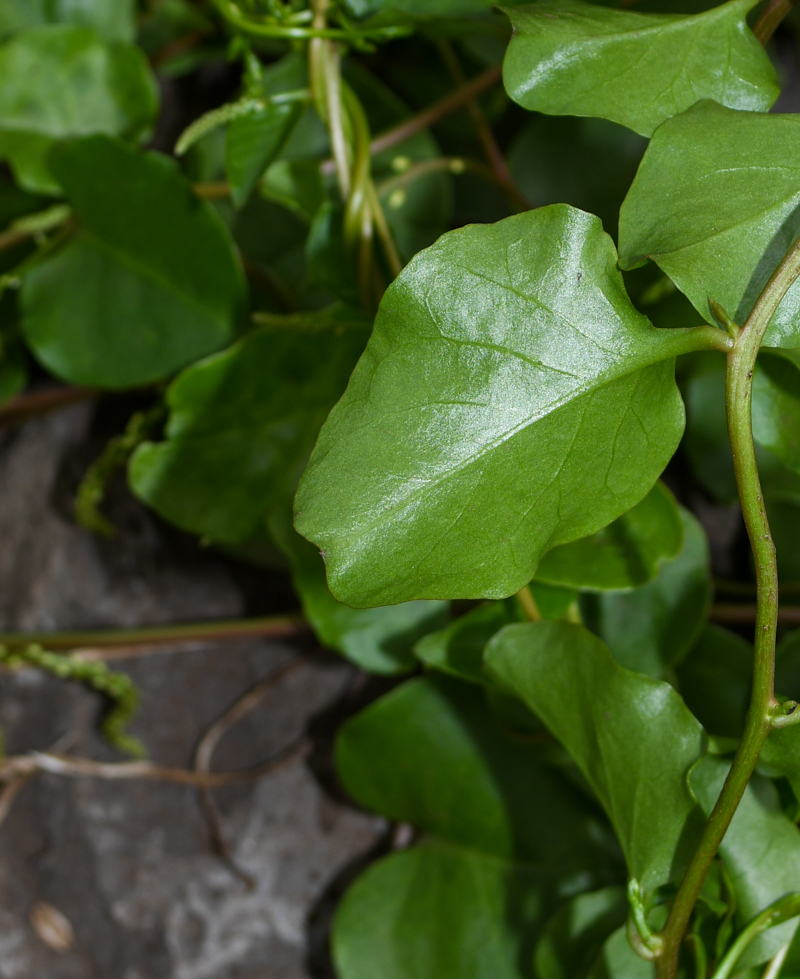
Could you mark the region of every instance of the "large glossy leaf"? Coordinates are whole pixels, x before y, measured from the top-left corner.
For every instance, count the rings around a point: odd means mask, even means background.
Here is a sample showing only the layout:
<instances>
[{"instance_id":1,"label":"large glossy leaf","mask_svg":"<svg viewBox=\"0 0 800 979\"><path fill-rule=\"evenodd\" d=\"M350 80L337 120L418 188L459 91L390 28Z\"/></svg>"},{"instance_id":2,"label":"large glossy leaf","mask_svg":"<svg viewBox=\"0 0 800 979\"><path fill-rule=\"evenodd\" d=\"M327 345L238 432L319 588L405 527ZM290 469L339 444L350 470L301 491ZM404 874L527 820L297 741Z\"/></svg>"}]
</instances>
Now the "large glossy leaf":
<instances>
[{"instance_id":1,"label":"large glossy leaf","mask_svg":"<svg viewBox=\"0 0 800 979\"><path fill-rule=\"evenodd\" d=\"M626 590L638 587L655 577L663 563L676 556L682 545L683 527L679 510L671 492L659 481L643 500L604 529L589 537L556 547L545 555L537 568L536 581L593 591Z\"/></svg>"},{"instance_id":2,"label":"large glossy leaf","mask_svg":"<svg viewBox=\"0 0 800 979\"><path fill-rule=\"evenodd\" d=\"M620 668L601 641L580 626L559 622L507 626L491 641L485 653L487 668L521 697L566 747L610 817L626 856L629 872L649 891L680 876L702 826L702 818L688 790L685 776L704 750L704 732L671 685Z\"/></svg>"},{"instance_id":3,"label":"large glossy leaf","mask_svg":"<svg viewBox=\"0 0 800 979\"><path fill-rule=\"evenodd\" d=\"M612 871L607 832L586 809L579 793L538 760L536 747L505 735L493 719L480 689L450 679L429 677L408 682L348 721L338 733L336 763L345 787L362 804L390 818L410 822L434 839L375 864L353 887L340 908L334 931L334 956L341 979L386 976L396 979L532 979L532 947L547 907L554 905L559 881L583 888Z\"/></svg>"},{"instance_id":4,"label":"large glossy leaf","mask_svg":"<svg viewBox=\"0 0 800 979\"><path fill-rule=\"evenodd\" d=\"M655 330L631 305L615 265L615 249L597 219L564 205L553 205L487 226L472 226L448 234L416 257L386 292L371 339L344 395L325 425L296 497L296 527L325 552L330 588L340 600L355 606L393 603L420 597L506 597L531 580L541 555L558 544L594 533L638 502L648 492L674 450L683 430L683 408L674 383L671 356L698 343L692 331Z\"/></svg>"},{"instance_id":5,"label":"large glossy leaf","mask_svg":"<svg viewBox=\"0 0 800 979\"><path fill-rule=\"evenodd\" d=\"M800 878L800 832L781 811L776 791L767 780L754 776L736 812L720 847L720 853L732 880L737 898L737 917L741 927L757 913L782 896L797 891ZM707 756L693 770L690 777L691 787L706 814L710 813L721 789L730 765L719 758ZM768 960L791 938L799 925L796 920L766 931L750 945L737 966L741 970Z\"/></svg>"},{"instance_id":6,"label":"large glossy leaf","mask_svg":"<svg viewBox=\"0 0 800 979\"><path fill-rule=\"evenodd\" d=\"M164 443L143 443L130 460L129 479L135 493L167 519L182 528L214 540L236 543L254 535L273 508L288 503L320 426L330 408L340 394L368 335L368 322L358 311L334 310L328 313L298 315L276 320L276 325L259 328L228 350L188 368L171 385L166 395L170 413Z\"/></svg>"},{"instance_id":7,"label":"large glossy leaf","mask_svg":"<svg viewBox=\"0 0 800 979\"><path fill-rule=\"evenodd\" d=\"M707 615L711 590L708 543L704 532L698 521L682 507L680 513L683 526L683 544L680 553L671 561L664 564L654 580L630 593L583 595L581 602L584 623L605 642L616 661L626 668L656 678L663 678L668 670L682 660L697 638Z\"/></svg>"},{"instance_id":8,"label":"large glossy leaf","mask_svg":"<svg viewBox=\"0 0 800 979\"><path fill-rule=\"evenodd\" d=\"M779 94L774 69L762 47L747 26L746 16L754 0L734 0L697 15L645 14L573 0L542 0L507 11L515 30L504 61L504 83L510 96L525 108L555 115L599 116L624 125L643 135L650 135L663 121L684 111L700 99L709 98L735 109L767 111Z\"/></svg>"},{"instance_id":9,"label":"large glossy leaf","mask_svg":"<svg viewBox=\"0 0 800 979\"><path fill-rule=\"evenodd\" d=\"M271 533L291 562L293 585L301 600L304 614L321 643L340 652L360 668L376 674L391 675L410 672L418 663L411 649L420 637L444 627L447 620L448 603L419 601L372 609L353 609L336 601L328 590L323 563L318 551L292 529L290 521L276 513L269 521Z\"/></svg>"},{"instance_id":10,"label":"large glossy leaf","mask_svg":"<svg viewBox=\"0 0 800 979\"><path fill-rule=\"evenodd\" d=\"M608 887L595 892L579 895L560 909L548 923L537 945L535 953L535 965L538 979L585 979L611 933L624 925L628 914L628 905L625 889L621 887Z\"/></svg>"},{"instance_id":11,"label":"large glossy leaf","mask_svg":"<svg viewBox=\"0 0 800 979\"><path fill-rule=\"evenodd\" d=\"M700 314L713 323L708 299L713 299L741 324L800 229L800 119L795 115L770 115L729 110L711 102L701 102L682 115L666 122L653 137L620 214L620 262L625 269L651 257L687 296ZM796 282L783 300L764 338L767 346L791 348L800 345L800 286Z\"/></svg>"},{"instance_id":12,"label":"large glossy leaf","mask_svg":"<svg viewBox=\"0 0 800 979\"><path fill-rule=\"evenodd\" d=\"M134 0L0 0L0 36L10 35L19 31L44 25L64 23L93 28L108 40L133 42L135 35Z\"/></svg>"},{"instance_id":13,"label":"large glossy leaf","mask_svg":"<svg viewBox=\"0 0 800 979\"><path fill-rule=\"evenodd\" d=\"M276 157L299 120L303 107L302 103L294 102L283 103L265 102L264 105L234 119L228 125L226 136L226 167L231 189L231 196L235 206L240 207L246 200L264 171Z\"/></svg>"},{"instance_id":14,"label":"large glossy leaf","mask_svg":"<svg viewBox=\"0 0 800 979\"><path fill-rule=\"evenodd\" d=\"M18 181L28 189L52 193L59 190L59 182L50 169L47 158L55 141L98 133L134 139L146 135L156 115L158 104L157 89L142 52L133 45L107 42L91 29L65 25L42 27L23 32L0 46L0 76L4 80L0 92L0 157L8 159Z\"/></svg>"},{"instance_id":15,"label":"large glossy leaf","mask_svg":"<svg viewBox=\"0 0 800 979\"><path fill-rule=\"evenodd\" d=\"M227 234L210 207L197 199L171 159L154 154L144 154L101 135L60 146L53 158L53 168L64 187L80 226L77 234L38 263L24 278L21 300L23 334L39 360L53 373L73 383L115 388L145 383L167 375L233 340L244 297L243 278Z\"/></svg>"}]
</instances>

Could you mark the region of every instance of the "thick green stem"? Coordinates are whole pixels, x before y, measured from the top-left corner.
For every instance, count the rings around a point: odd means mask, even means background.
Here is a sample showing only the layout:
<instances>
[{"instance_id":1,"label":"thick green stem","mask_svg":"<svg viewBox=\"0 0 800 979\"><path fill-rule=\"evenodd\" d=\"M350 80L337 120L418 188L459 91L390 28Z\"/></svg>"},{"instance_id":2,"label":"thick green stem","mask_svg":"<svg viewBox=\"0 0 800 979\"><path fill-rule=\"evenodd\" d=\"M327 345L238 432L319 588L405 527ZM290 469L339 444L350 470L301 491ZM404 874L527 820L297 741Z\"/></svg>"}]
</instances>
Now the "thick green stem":
<instances>
[{"instance_id":1,"label":"thick green stem","mask_svg":"<svg viewBox=\"0 0 800 979\"><path fill-rule=\"evenodd\" d=\"M762 748L780 708L774 697L775 644L778 613L778 580L775 548L770 533L756 461L751 422L752 380L757 355L765 333L782 299L800 273L800 242L799 238L780 264L759 298L728 356L726 391L728 426L740 503L754 558L757 586L757 604L752 695L744 733L725 783L680 886L663 933L663 952L656 962L656 979L676 979L680 947L693 909L713 860L744 793Z\"/></svg>"}]
</instances>

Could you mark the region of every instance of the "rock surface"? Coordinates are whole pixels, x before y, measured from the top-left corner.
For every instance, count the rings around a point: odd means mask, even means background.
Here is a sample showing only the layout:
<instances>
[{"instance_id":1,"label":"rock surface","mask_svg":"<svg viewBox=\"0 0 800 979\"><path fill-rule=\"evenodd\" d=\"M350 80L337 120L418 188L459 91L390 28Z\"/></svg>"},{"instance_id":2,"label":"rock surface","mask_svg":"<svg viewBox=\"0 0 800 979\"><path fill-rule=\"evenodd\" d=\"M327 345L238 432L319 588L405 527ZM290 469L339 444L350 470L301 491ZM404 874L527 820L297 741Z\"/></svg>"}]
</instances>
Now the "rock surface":
<instances>
[{"instance_id":1,"label":"rock surface","mask_svg":"<svg viewBox=\"0 0 800 979\"><path fill-rule=\"evenodd\" d=\"M302 642L246 640L160 653L113 664L131 675L141 692L142 707L131 730L144 741L153 762L186 768L202 731L251 687L293 657L301 662L220 742L212 764L221 770L254 765L310 730L313 744L312 758L292 762L258 782L214 791L235 868L211 852L209 829L192 788L150 781L117 781L40 774L23 788L0 832L0 979L319 979L331 975L326 950L327 927L334 898L356 866L380 845L387 829L381 821L357 811L337 795L329 759L334 719L351 711L365 679L345 663ZM90 436L92 408L85 405L67 409L2 437L0 452L0 629L43 630L123 626L241 616L249 602L227 561L166 530L124 493L111 506L121 537L109 543L73 526L68 509L77 478L103 442ZM72 755L119 761L93 730L103 704L94 693L30 669L0 676L0 715L9 754L47 748L66 736ZM70 949L59 952L48 946L30 923L35 902L45 902L65 914L75 934Z\"/></svg>"}]
</instances>

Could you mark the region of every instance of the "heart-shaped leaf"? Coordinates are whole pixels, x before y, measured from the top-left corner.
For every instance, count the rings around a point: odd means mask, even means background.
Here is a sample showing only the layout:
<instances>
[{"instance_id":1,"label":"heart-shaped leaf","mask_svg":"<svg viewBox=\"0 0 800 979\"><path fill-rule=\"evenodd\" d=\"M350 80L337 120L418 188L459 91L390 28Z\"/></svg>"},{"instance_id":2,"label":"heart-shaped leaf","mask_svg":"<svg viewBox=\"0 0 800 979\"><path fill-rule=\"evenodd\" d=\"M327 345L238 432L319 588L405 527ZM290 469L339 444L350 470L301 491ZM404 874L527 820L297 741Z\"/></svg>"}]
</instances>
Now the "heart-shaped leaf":
<instances>
[{"instance_id":1,"label":"heart-shaped leaf","mask_svg":"<svg viewBox=\"0 0 800 979\"><path fill-rule=\"evenodd\" d=\"M649 892L669 881L679 879L704 823L686 783L688 771L704 751L705 733L671 685L620 668L601 641L580 626L562 622L543 622L507 626L489 643L485 655L487 669L525 701L566 748L587 779L610 818L626 856L629 872Z\"/></svg>"},{"instance_id":2,"label":"heart-shaped leaf","mask_svg":"<svg viewBox=\"0 0 800 979\"><path fill-rule=\"evenodd\" d=\"M529 582L543 553L557 545L593 533L637 503L648 492L673 452L683 430L683 407L674 383L672 356L715 340L712 331L657 330L630 304L617 269L615 248L596 218L565 205L554 205L485 226L472 226L450 233L416 256L385 293L372 337L344 395L326 422L296 496L296 527L325 553L330 588L336 597L353 606L391 604L416 598L505 597Z\"/></svg>"},{"instance_id":3,"label":"heart-shaped leaf","mask_svg":"<svg viewBox=\"0 0 800 979\"><path fill-rule=\"evenodd\" d=\"M22 333L39 360L53 373L73 383L112 388L131 386L165 377L194 360L226 345L234 338L244 299L244 280L225 228L209 205L197 199L171 159L153 153L144 154L106 136L93 136L58 147L51 164L67 195L80 226L77 233L35 265L25 276L21 293Z\"/></svg>"},{"instance_id":4,"label":"heart-shaped leaf","mask_svg":"<svg viewBox=\"0 0 800 979\"><path fill-rule=\"evenodd\" d=\"M506 10L515 30L504 61L504 82L509 95L525 108L554 115L598 116L623 124L643 135L650 135L661 123L707 97L735 109L767 111L779 94L774 70L764 50L747 26L746 15L754 5L753 0L734 0L697 15L647 14L572 0L538 0L533 4Z\"/></svg>"},{"instance_id":5,"label":"heart-shaped leaf","mask_svg":"<svg viewBox=\"0 0 800 979\"><path fill-rule=\"evenodd\" d=\"M649 145L620 214L620 261L623 268L631 268L648 257L658 264L708 322L714 322L708 299L716 300L740 325L800 230L800 116L733 111L706 100L660 127ZM800 345L800 284L795 283L782 301L764 337L765 346L792 348Z\"/></svg>"}]
</instances>

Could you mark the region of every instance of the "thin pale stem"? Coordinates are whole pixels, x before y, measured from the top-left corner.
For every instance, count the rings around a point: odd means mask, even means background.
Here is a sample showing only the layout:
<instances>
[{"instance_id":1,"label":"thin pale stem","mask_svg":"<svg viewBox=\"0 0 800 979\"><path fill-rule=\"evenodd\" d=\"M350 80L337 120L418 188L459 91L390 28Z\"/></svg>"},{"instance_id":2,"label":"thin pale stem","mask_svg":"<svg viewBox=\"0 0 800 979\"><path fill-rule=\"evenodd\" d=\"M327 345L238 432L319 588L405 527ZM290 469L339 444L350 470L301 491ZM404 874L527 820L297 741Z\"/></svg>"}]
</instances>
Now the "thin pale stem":
<instances>
[{"instance_id":1,"label":"thin pale stem","mask_svg":"<svg viewBox=\"0 0 800 979\"><path fill-rule=\"evenodd\" d=\"M794 7L798 0L771 0L758 19L753 28L753 32L762 45L766 46L777 28Z\"/></svg>"},{"instance_id":2,"label":"thin pale stem","mask_svg":"<svg viewBox=\"0 0 800 979\"><path fill-rule=\"evenodd\" d=\"M500 185L520 210L530 209L530 204L518 188L484 113L474 95L465 104L486 157ZM439 42L441 55L454 82L462 89L466 84L467 80L452 45L446 39Z\"/></svg>"},{"instance_id":3,"label":"thin pale stem","mask_svg":"<svg viewBox=\"0 0 800 979\"><path fill-rule=\"evenodd\" d=\"M457 157L435 157L412 165L406 170L381 182L376 188L380 196L384 197L399 189L404 189L416 179L435 172L447 172L457 175L469 172L495 185L507 195L509 202L516 211L530 210L530 204L511 187L501 182L492 168L482 163L467 158Z\"/></svg>"},{"instance_id":4,"label":"thin pale stem","mask_svg":"<svg viewBox=\"0 0 800 979\"><path fill-rule=\"evenodd\" d=\"M762 979L778 979L783 966L791 946L791 941L781 949L778 953L769 963L761 978Z\"/></svg>"},{"instance_id":5,"label":"thin pale stem","mask_svg":"<svg viewBox=\"0 0 800 979\"><path fill-rule=\"evenodd\" d=\"M754 623L757 617L758 609L757 604L747 603L740 604L720 603L713 606L710 613L711 621L728 624L743 624ZM796 626L800 624L800 606L791 606L778 609L778 621L783 624Z\"/></svg>"},{"instance_id":6,"label":"thin pale stem","mask_svg":"<svg viewBox=\"0 0 800 979\"><path fill-rule=\"evenodd\" d=\"M300 615L282 616L206 622L127 629L94 630L48 633L10 633L0 634L0 645L10 649L38 645L51 650L95 649L121 647L166 645L178 642L197 641L212 641L253 637L292 635L307 627Z\"/></svg>"},{"instance_id":7,"label":"thin pale stem","mask_svg":"<svg viewBox=\"0 0 800 979\"><path fill-rule=\"evenodd\" d=\"M492 87L500 81L502 76L502 67L498 65L490 68L474 78L462 88L439 100L420 112L374 138L370 145L370 152L373 157L403 142L423 130L430 127L460 108L471 98ZM322 163L321 168L324 175L335 174L335 161L331 159Z\"/></svg>"},{"instance_id":8,"label":"thin pale stem","mask_svg":"<svg viewBox=\"0 0 800 979\"><path fill-rule=\"evenodd\" d=\"M752 380L757 354L766 331L782 299L800 273L800 242L799 238L783 259L759 298L729 353L726 380L726 398L728 426L738 490L744 518L753 553L757 587L757 605L752 695L744 732L726 780L679 888L662 935L663 952L656 961L656 979L676 979L680 948L693 909L710 867L744 793L779 706L774 697L775 644L778 616L778 580L775 547L770 533L756 461L751 418Z\"/></svg>"}]
</instances>

